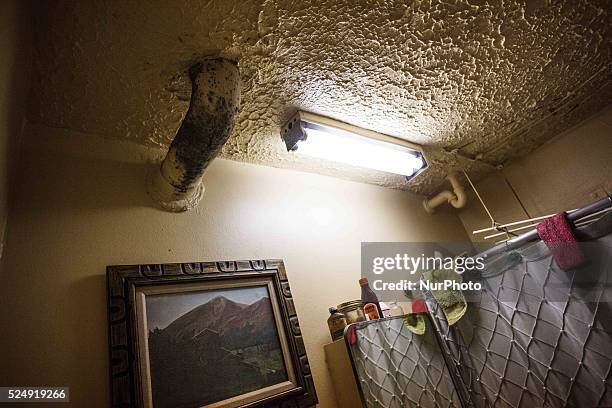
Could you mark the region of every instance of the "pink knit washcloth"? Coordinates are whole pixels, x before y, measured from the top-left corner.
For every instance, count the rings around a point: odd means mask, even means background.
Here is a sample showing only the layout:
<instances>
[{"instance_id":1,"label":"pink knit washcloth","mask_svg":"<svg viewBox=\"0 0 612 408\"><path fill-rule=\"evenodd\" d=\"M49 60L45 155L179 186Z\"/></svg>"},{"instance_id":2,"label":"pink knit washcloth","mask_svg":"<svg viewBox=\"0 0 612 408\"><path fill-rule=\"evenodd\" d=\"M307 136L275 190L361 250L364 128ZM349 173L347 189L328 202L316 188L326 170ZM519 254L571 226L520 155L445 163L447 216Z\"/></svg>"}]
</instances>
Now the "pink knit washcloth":
<instances>
[{"instance_id":1,"label":"pink knit washcloth","mask_svg":"<svg viewBox=\"0 0 612 408\"><path fill-rule=\"evenodd\" d=\"M546 244L559 268L565 271L578 267L585 262L585 257L572 230L572 228L567 220L565 212L562 212L544 220L537 225L537 230L540 237Z\"/></svg>"}]
</instances>

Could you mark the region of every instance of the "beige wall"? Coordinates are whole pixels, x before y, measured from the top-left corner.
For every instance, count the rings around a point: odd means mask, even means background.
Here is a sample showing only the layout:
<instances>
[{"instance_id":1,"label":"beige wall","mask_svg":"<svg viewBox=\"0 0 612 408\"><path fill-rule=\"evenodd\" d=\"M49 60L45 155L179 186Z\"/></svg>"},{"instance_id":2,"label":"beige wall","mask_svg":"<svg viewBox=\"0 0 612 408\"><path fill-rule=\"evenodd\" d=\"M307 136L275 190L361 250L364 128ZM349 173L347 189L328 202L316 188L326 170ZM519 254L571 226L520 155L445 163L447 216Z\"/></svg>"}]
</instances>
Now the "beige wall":
<instances>
[{"instance_id":1,"label":"beige wall","mask_svg":"<svg viewBox=\"0 0 612 408\"><path fill-rule=\"evenodd\" d=\"M63 130L29 126L9 223L0 294L0 354L1 368L0 385L69 385L74 406L107 407L109 403L106 318L105 266L113 264L272 258L283 258L286 264L322 408L335 406L324 360L323 345L330 340L326 324L328 306L359 297L360 241L454 240L467 239L461 223L452 212L441 211L434 217L427 216L421 208L422 198L409 193L315 175L221 160L214 161L205 177L206 192L204 200L195 211L179 214L166 213L153 208L145 190L145 162L153 157L151 151L131 144L107 141Z\"/></svg>"},{"instance_id":2,"label":"beige wall","mask_svg":"<svg viewBox=\"0 0 612 408\"><path fill-rule=\"evenodd\" d=\"M29 2L24 0L5 0L0 2L0 257L2 256L7 208L10 175L14 166L18 140L21 133L23 120L25 115L25 104L29 83L30 60L31 44L29 17L27 6Z\"/></svg>"},{"instance_id":3,"label":"beige wall","mask_svg":"<svg viewBox=\"0 0 612 408\"><path fill-rule=\"evenodd\" d=\"M608 108L555 138L532 153L479 183L476 187L496 220L503 223L554 213L583 206L612 193L612 105ZM468 207L459 214L470 236L473 230L490 226L490 220L471 191Z\"/></svg>"}]
</instances>

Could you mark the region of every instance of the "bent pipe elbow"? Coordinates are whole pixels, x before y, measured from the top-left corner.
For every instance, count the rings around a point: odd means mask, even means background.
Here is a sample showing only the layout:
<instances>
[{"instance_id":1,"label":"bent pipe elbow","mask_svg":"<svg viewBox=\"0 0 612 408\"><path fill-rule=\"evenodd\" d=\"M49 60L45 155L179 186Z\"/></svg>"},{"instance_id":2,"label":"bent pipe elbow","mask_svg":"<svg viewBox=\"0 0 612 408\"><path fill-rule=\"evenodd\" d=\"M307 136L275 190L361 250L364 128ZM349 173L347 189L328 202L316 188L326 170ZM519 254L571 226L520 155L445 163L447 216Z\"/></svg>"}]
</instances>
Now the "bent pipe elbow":
<instances>
[{"instance_id":1,"label":"bent pipe elbow","mask_svg":"<svg viewBox=\"0 0 612 408\"><path fill-rule=\"evenodd\" d=\"M451 184L453 188L454 195L453 199L449 200L449 203L455 208L462 208L466 205L467 201L467 195L463 187L459 182L455 173L450 173L447 178Z\"/></svg>"},{"instance_id":2,"label":"bent pipe elbow","mask_svg":"<svg viewBox=\"0 0 612 408\"><path fill-rule=\"evenodd\" d=\"M453 189L453 192L446 190L441 192L429 199L425 198L423 204L424 209L430 214L435 213L435 208L444 203L447 202L455 208L463 208L467 202L467 195L458 180L455 173L450 173L447 177Z\"/></svg>"},{"instance_id":3,"label":"bent pipe elbow","mask_svg":"<svg viewBox=\"0 0 612 408\"><path fill-rule=\"evenodd\" d=\"M436 195L430 199L424 198L423 205L426 211L430 214L434 212L436 207L446 202L450 202L457 198L451 191L445 190Z\"/></svg>"},{"instance_id":4,"label":"bent pipe elbow","mask_svg":"<svg viewBox=\"0 0 612 408\"><path fill-rule=\"evenodd\" d=\"M186 115L161 164L149 177L148 185L150 193L163 209L175 212L186 211L196 206L203 194L202 177L207 167L220 152L230 136L238 115L240 100L240 80L238 68L234 62L224 59L210 59L195 64L189 71L192 87L190 104Z\"/></svg>"}]
</instances>

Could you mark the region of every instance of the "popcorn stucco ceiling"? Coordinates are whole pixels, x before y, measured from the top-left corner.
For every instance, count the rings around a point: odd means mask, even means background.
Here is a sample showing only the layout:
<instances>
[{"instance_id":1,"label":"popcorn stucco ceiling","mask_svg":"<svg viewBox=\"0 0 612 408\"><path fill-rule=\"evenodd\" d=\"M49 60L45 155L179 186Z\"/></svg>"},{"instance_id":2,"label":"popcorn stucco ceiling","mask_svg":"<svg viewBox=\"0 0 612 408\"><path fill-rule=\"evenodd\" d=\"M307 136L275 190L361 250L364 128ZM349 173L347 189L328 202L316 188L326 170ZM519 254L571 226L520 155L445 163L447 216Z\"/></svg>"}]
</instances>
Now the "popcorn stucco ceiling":
<instances>
[{"instance_id":1,"label":"popcorn stucco ceiling","mask_svg":"<svg viewBox=\"0 0 612 408\"><path fill-rule=\"evenodd\" d=\"M451 167L464 167L477 176L532 149L612 102L612 39L611 4L608 0L529 1L527 6L518 1L452 0L446 1L343 0L315 1L281 0L218 0L214 1L160 0L143 2L111 1L48 1L40 4L37 21L35 82L29 116L30 121L161 147L169 145L188 107L189 83L184 72L194 61L209 56L222 55L239 60L243 88L241 118L221 155L229 159L315 172L429 194L439 187L445 173ZM318 113L425 145L430 152L431 168L408 184L401 177L297 157L286 152L279 135L280 126L297 108Z\"/></svg>"}]
</instances>

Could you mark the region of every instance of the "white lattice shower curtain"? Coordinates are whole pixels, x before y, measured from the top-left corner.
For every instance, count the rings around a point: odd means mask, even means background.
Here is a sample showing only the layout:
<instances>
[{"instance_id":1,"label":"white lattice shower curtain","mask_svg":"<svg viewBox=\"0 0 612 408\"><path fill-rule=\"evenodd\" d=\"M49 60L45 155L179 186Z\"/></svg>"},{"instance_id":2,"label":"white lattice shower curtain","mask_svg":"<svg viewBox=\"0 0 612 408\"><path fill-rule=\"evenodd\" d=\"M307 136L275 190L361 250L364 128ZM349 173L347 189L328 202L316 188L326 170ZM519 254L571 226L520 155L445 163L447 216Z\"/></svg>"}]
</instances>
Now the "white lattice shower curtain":
<instances>
[{"instance_id":1,"label":"white lattice shower curtain","mask_svg":"<svg viewBox=\"0 0 612 408\"><path fill-rule=\"evenodd\" d=\"M489 264L484 274L471 277L483 283L483 290L468 296L471 301L466 314L455 326L449 327L432 297L427 295L427 302L432 318L423 336L415 335L404 327L401 319L386 320L379 323L358 325L356 329L357 342L351 349L364 400L367 407L560 407L612 407L612 295L612 234L588 243L585 247L589 261L588 266L567 272L558 270L544 242L530 244Z\"/></svg>"}]
</instances>

